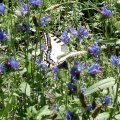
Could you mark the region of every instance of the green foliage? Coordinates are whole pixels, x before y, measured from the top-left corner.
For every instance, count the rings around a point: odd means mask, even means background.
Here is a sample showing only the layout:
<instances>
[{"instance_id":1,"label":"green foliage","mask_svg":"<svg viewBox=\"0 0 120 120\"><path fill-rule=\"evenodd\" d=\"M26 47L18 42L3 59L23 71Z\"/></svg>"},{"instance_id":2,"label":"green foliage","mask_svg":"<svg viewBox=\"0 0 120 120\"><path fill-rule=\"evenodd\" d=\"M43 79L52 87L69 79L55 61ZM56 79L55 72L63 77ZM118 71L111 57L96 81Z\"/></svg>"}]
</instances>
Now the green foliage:
<instances>
[{"instance_id":1,"label":"green foliage","mask_svg":"<svg viewBox=\"0 0 120 120\"><path fill-rule=\"evenodd\" d=\"M0 120L62 120L66 119L67 120L66 115L67 111L72 111L72 120L84 120L93 119L97 120L120 119L120 72L120 59L117 67L113 64L111 64L110 57L112 55L120 56L120 0L72 0L41 0L42 4L39 6L29 6L29 0L12 0L9 4L10 0L2 0L6 7L4 13L0 15L0 27L3 32L7 35L6 39L2 41L3 37L0 32L0 64L4 64L4 69L2 72L2 68L0 65ZM61 34L64 30L67 32L70 38L70 42L60 48L63 51L86 51L85 54L72 57L66 59L67 64L66 69L60 67L56 72L50 71L53 65L47 66L45 71L41 63L47 63L41 59L48 53L43 51L41 46L45 40L43 32L52 34L60 39ZM79 41L77 37L72 36L70 32L70 27L75 28L76 32L83 25L87 31L88 29L88 36L83 39L83 41ZM91 55L88 49L93 43L98 45L100 49L98 55ZM92 63L96 63L100 65L99 72L95 75L90 73L89 69ZM11 65L8 61L8 56L13 56L18 62L18 69L11 69ZM22 15L18 8L25 2L29 10L28 14ZM104 2L108 10L112 11L112 16L108 17L101 12L101 8L103 5ZM46 22L45 26L42 26L40 18L47 15L50 16L50 21ZM76 67L81 68L81 63L85 63L85 68L81 70L74 68L74 61L79 61L80 64ZM105 98L103 97L108 96L112 99L110 104L105 104L105 102L100 102L100 99ZM89 112L87 109L87 104L92 104L92 108ZM36 60L40 56L40 64L38 65L35 64ZM54 105L59 105L59 110L54 111ZM85 94L81 92L81 87L86 88ZM72 83L72 90L69 88L68 83ZM56 79L53 79L54 75L58 75ZM52 47L50 45L50 52L52 51ZM82 36L82 33L79 33L79 36ZM95 117L91 116L95 113ZM57 52L57 46L55 50ZM94 74L97 71L93 71ZM61 58L62 56L57 57ZM1 8L0 11L1 14Z\"/></svg>"}]
</instances>

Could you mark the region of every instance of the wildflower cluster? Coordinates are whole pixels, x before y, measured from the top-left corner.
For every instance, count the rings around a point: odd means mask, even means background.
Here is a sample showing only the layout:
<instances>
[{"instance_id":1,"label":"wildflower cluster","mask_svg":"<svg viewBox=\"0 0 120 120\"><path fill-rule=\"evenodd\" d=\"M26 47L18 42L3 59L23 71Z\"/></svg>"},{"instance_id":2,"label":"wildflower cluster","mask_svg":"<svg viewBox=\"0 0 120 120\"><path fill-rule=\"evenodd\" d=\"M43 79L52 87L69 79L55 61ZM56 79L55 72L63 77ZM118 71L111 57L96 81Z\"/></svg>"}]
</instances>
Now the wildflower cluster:
<instances>
[{"instance_id":1,"label":"wildflower cluster","mask_svg":"<svg viewBox=\"0 0 120 120\"><path fill-rule=\"evenodd\" d=\"M2 3L0 3L0 15L2 15L5 11L5 5Z\"/></svg>"},{"instance_id":2,"label":"wildflower cluster","mask_svg":"<svg viewBox=\"0 0 120 120\"><path fill-rule=\"evenodd\" d=\"M2 119L10 117L16 119L20 118L21 119L65 119L67 120L88 119L89 114L94 118L100 113L108 111L112 111L110 116L115 116L112 110L108 110L108 105L112 104L113 100L113 106L118 105L117 96L119 96L119 73L120 61L119 50L109 51L111 47L111 42L113 48L114 44L110 41L105 40L108 39L115 39L120 36L115 34L119 32L117 24L119 23L107 25L115 20L112 16L114 16L112 11L108 9L111 6L103 4L100 9L96 6L91 13L87 8L87 13L82 3L68 1L66 5L66 1L61 2L57 0L58 4L51 5L57 1L32 0L24 1L19 0L18 2L13 1L5 5L8 2L0 3L1 26L0 27L0 52L1 56L0 59L1 91L2 97L0 102L1 106L0 110L2 114ZM65 59L63 63L68 63L65 70L59 62L54 64L54 55L58 59L63 57L64 58L70 53L81 52L85 50L85 53L82 57L80 54L75 56L70 56ZM110 84L100 82L101 80L107 77L115 77L114 81L110 80ZM111 97L112 92L111 85L115 90L115 97ZM66 9L67 6L75 6L75 12L71 9ZM45 37L44 32L51 33L54 35ZM106 52L101 49L102 45L106 45ZM113 28L113 33L109 34L109 27ZM108 90L108 93L101 93L102 89ZM9 101L10 109L5 109ZM23 76L24 69L26 70L27 76ZM15 8L20 15L14 14ZM54 34L59 35L57 40ZM15 5L10 8L9 4ZM83 17L88 15L88 19ZM101 39L96 39L99 35ZM15 81L11 81L13 76ZM60 51L56 46L59 45ZM115 45L119 44L118 40ZM46 10L49 5L51 7ZM81 6L81 10L77 9ZM48 92L52 94L44 94ZM119 14L115 14L116 17ZM70 27L64 27L66 26L72 26ZM55 52L53 48L56 48ZM34 50L36 54L33 54ZM116 107L112 109L116 110ZM83 114L83 108L85 109ZM4 58L4 54L5 56L7 59ZM7 117L4 115L8 114ZM88 4L88 2L83 3ZM58 17L58 12L60 16ZM14 110L10 108L15 108ZM19 58L19 61L16 59Z\"/></svg>"},{"instance_id":3,"label":"wildflower cluster","mask_svg":"<svg viewBox=\"0 0 120 120\"><path fill-rule=\"evenodd\" d=\"M10 58L9 56L5 63L1 63L0 66L0 73L2 73L7 69L17 70L18 68L18 61L14 58L10 56Z\"/></svg>"},{"instance_id":4,"label":"wildflower cluster","mask_svg":"<svg viewBox=\"0 0 120 120\"><path fill-rule=\"evenodd\" d=\"M36 61L35 59L35 64L38 68L38 73L45 73L47 65L46 67L46 64L41 62L40 57L37 57Z\"/></svg>"}]
</instances>

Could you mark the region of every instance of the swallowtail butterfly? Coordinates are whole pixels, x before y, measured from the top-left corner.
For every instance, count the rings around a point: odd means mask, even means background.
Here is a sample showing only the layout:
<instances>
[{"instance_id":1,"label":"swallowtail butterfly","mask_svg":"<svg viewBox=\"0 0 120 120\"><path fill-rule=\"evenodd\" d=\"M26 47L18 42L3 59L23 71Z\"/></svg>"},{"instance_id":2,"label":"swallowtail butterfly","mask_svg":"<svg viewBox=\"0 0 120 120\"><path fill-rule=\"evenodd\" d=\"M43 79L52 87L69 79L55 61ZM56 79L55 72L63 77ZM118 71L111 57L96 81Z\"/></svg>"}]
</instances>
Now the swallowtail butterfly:
<instances>
[{"instance_id":1,"label":"swallowtail butterfly","mask_svg":"<svg viewBox=\"0 0 120 120\"><path fill-rule=\"evenodd\" d=\"M47 34L48 33L44 33L44 43L46 46L46 50L44 51L43 58L43 62L47 63L49 65L47 66L54 65L58 65L62 64L65 60L74 56L80 56L86 53L86 51L77 51L73 50L72 52L70 51L68 46L63 43L60 39L53 35L49 33Z\"/></svg>"}]
</instances>

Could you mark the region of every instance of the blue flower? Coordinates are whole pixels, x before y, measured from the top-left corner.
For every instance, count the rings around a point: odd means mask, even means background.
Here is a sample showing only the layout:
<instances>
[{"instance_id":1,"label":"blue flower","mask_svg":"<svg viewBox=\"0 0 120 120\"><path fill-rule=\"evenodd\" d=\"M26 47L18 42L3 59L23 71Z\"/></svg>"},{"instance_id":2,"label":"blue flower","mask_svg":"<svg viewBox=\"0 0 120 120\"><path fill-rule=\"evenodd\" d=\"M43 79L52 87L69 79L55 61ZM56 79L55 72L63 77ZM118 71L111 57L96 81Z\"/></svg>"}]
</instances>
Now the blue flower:
<instances>
[{"instance_id":1,"label":"blue flower","mask_svg":"<svg viewBox=\"0 0 120 120\"><path fill-rule=\"evenodd\" d=\"M7 37L5 33L0 29L0 41L4 41Z\"/></svg>"},{"instance_id":2,"label":"blue flower","mask_svg":"<svg viewBox=\"0 0 120 120\"><path fill-rule=\"evenodd\" d=\"M0 73L3 73L5 68L4 69L4 64L0 64Z\"/></svg>"},{"instance_id":3,"label":"blue flower","mask_svg":"<svg viewBox=\"0 0 120 120\"><path fill-rule=\"evenodd\" d=\"M78 33L77 29L76 31L75 28L70 28L69 31L70 29L70 33L74 36L72 37L77 37Z\"/></svg>"},{"instance_id":4,"label":"blue flower","mask_svg":"<svg viewBox=\"0 0 120 120\"><path fill-rule=\"evenodd\" d=\"M51 69L51 70L53 74L53 78L54 80L57 79L58 74L57 73L58 67L57 66L53 66Z\"/></svg>"},{"instance_id":5,"label":"blue flower","mask_svg":"<svg viewBox=\"0 0 120 120\"><path fill-rule=\"evenodd\" d=\"M88 36L88 30L84 28L86 27L82 26L80 28L79 26L78 33L78 37L79 41L83 41L84 37Z\"/></svg>"},{"instance_id":6,"label":"blue flower","mask_svg":"<svg viewBox=\"0 0 120 120\"><path fill-rule=\"evenodd\" d=\"M79 63L78 61L75 61L73 67L71 69L70 74L71 78L71 82L75 82L77 80L75 79L79 79L80 73L84 70L86 66L85 63ZM80 67L79 65L80 64Z\"/></svg>"},{"instance_id":7,"label":"blue flower","mask_svg":"<svg viewBox=\"0 0 120 120\"><path fill-rule=\"evenodd\" d=\"M20 11L22 15L24 15L28 13L28 8L26 4L24 4L19 8L19 12Z\"/></svg>"},{"instance_id":8,"label":"blue flower","mask_svg":"<svg viewBox=\"0 0 120 120\"><path fill-rule=\"evenodd\" d=\"M112 14L111 10L109 10L107 9L105 4L104 3L102 9L101 7L101 12L104 16L109 17L113 16L112 15Z\"/></svg>"},{"instance_id":9,"label":"blue flower","mask_svg":"<svg viewBox=\"0 0 120 120\"><path fill-rule=\"evenodd\" d=\"M40 18L41 24L43 27L47 25L45 24L51 20L50 16L46 15L47 16L43 16Z\"/></svg>"},{"instance_id":10,"label":"blue flower","mask_svg":"<svg viewBox=\"0 0 120 120\"><path fill-rule=\"evenodd\" d=\"M30 7L31 6L38 6L42 4L42 1L40 0L29 0Z\"/></svg>"},{"instance_id":11,"label":"blue flower","mask_svg":"<svg viewBox=\"0 0 120 120\"><path fill-rule=\"evenodd\" d=\"M58 105L54 105L53 108L55 112L58 112L59 110L59 106Z\"/></svg>"},{"instance_id":12,"label":"blue flower","mask_svg":"<svg viewBox=\"0 0 120 120\"><path fill-rule=\"evenodd\" d=\"M45 63L41 63L42 70L45 71L45 70L47 66Z\"/></svg>"},{"instance_id":13,"label":"blue flower","mask_svg":"<svg viewBox=\"0 0 120 120\"><path fill-rule=\"evenodd\" d=\"M86 65L86 64L81 62L79 68L78 66L78 71L81 72L85 69Z\"/></svg>"},{"instance_id":14,"label":"blue flower","mask_svg":"<svg viewBox=\"0 0 120 120\"><path fill-rule=\"evenodd\" d=\"M96 63L92 63L88 70L88 73L93 74L91 75L96 75L100 70L100 65Z\"/></svg>"},{"instance_id":15,"label":"blue flower","mask_svg":"<svg viewBox=\"0 0 120 120\"><path fill-rule=\"evenodd\" d=\"M27 32L28 31L30 26L28 25L30 24L24 23L22 24L16 24L16 26L18 30L18 31Z\"/></svg>"},{"instance_id":16,"label":"blue flower","mask_svg":"<svg viewBox=\"0 0 120 120\"><path fill-rule=\"evenodd\" d=\"M56 80L58 76L57 72L55 73L53 73L53 80Z\"/></svg>"},{"instance_id":17,"label":"blue flower","mask_svg":"<svg viewBox=\"0 0 120 120\"><path fill-rule=\"evenodd\" d=\"M77 61L75 61L73 67L71 69L70 74L71 78L71 82L73 83L77 80L75 79L79 79L80 73L80 71L78 69L79 62Z\"/></svg>"},{"instance_id":18,"label":"blue flower","mask_svg":"<svg viewBox=\"0 0 120 120\"><path fill-rule=\"evenodd\" d=\"M5 5L1 3L0 4L0 15L4 13L5 9Z\"/></svg>"},{"instance_id":19,"label":"blue flower","mask_svg":"<svg viewBox=\"0 0 120 120\"><path fill-rule=\"evenodd\" d=\"M65 30L64 33L63 31L60 37L61 41L65 44L68 42L69 42L70 38L69 39L68 34Z\"/></svg>"},{"instance_id":20,"label":"blue flower","mask_svg":"<svg viewBox=\"0 0 120 120\"><path fill-rule=\"evenodd\" d=\"M18 69L18 61L12 57L9 57L7 63L8 67L10 67L10 68L15 70Z\"/></svg>"},{"instance_id":21,"label":"blue flower","mask_svg":"<svg viewBox=\"0 0 120 120\"><path fill-rule=\"evenodd\" d=\"M51 70L53 73L57 72L58 69L57 66L53 66L51 69Z\"/></svg>"},{"instance_id":22,"label":"blue flower","mask_svg":"<svg viewBox=\"0 0 120 120\"><path fill-rule=\"evenodd\" d=\"M46 46L47 45L43 44L42 43L41 48L44 52L46 50Z\"/></svg>"},{"instance_id":23,"label":"blue flower","mask_svg":"<svg viewBox=\"0 0 120 120\"><path fill-rule=\"evenodd\" d=\"M118 67L120 64L120 56L113 55L110 57L110 61L113 66Z\"/></svg>"},{"instance_id":24,"label":"blue flower","mask_svg":"<svg viewBox=\"0 0 120 120\"><path fill-rule=\"evenodd\" d=\"M38 67L41 63L40 57L38 57L35 62L35 63Z\"/></svg>"},{"instance_id":25,"label":"blue flower","mask_svg":"<svg viewBox=\"0 0 120 120\"><path fill-rule=\"evenodd\" d=\"M73 83L70 82L66 85L68 86L69 94L71 94L77 92L77 86Z\"/></svg>"},{"instance_id":26,"label":"blue flower","mask_svg":"<svg viewBox=\"0 0 120 120\"><path fill-rule=\"evenodd\" d=\"M38 69L38 73L43 73L44 74L46 70L47 65L45 63L41 63L40 58L38 57L35 62L36 65L39 66Z\"/></svg>"},{"instance_id":27,"label":"blue flower","mask_svg":"<svg viewBox=\"0 0 120 120\"><path fill-rule=\"evenodd\" d=\"M92 44L89 48L88 46L88 51L90 54L96 56L94 55L98 55L99 51L100 50L98 45L96 44Z\"/></svg>"},{"instance_id":28,"label":"blue flower","mask_svg":"<svg viewBox=\"0 0 120 120\"><path fill-rule=\"evenodd\" d=\"M99 101L107 105L112 103L110 102L112 101L110 97L108 96L105 97Z\"/></svg>"},{"instance_id":29,"label":"blue flower","mask_svg":"<svg viewBox=\"0 0 120 120\"><path fill-rule=\"evenodd\" d=\"M91 104L88 104L86 105L86 109L89 113L92 109L92 105Z\"/></svg>"},{"instance_id":30,"label":"blue flower","mask_svg":"<svg viewBox=\"0 0 120 120\"><path fill-rule=\"evenodd\" d=\"M83 95L86 91L86 88L82 86L80 87L80 91Z\"/></svg>"},{"instance_id":31,"label":"blue flower","mask_svg":"<svg viewBox=\"0 0 120 120\"><path fill-rule=\"evenodd\" d=\"M71 111L67 111L66 114L66 120L72 120L73 118L73 113Z\"/></svg>"}]
</instances>

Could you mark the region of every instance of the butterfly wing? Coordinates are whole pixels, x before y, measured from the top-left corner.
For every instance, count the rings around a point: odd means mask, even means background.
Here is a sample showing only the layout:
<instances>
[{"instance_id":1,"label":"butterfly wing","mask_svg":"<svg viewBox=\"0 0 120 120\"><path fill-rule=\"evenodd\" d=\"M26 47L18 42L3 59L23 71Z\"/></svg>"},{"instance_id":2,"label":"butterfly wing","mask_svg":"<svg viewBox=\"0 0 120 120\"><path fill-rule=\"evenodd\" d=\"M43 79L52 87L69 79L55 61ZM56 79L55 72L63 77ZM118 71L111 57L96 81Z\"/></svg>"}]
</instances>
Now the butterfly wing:
<instances>
[{"instance_id":1,"label":"butterfly wing","mask_svg":"<svg viewBox=\"0 0 120 120\"><path fill-rule=\"evenodd\" d=\"M60 39L56 37L51 34L49 34L49 35L51 39L52 50L51 51L51 59L55 62L53 63L58 63L58 61L60 57L65 55L69 53L70 52L68 47L65 45L64 45L63 41L62 43Z\"/></svg>"},{"instance_id":2,"label":"butterfly wing","mask_svg":"<svg viewBox=\"0 0 120 120\"><path fill-rule=\"evenodd\" d=\"M85 51L73 51L75 52L71 52L66 55L62 57L58 60L58 64L59 64L63 63L66 59L71 57L84 55L84 54L88 52Z\"/></svg>"},{"instance_id":3,"label":"butterfly wing","mask_svg":"<svg viewBox=\"0 0 120 120\"><path fill-rule=\"evenodd\" d=\"M46 34L47 38L46 36L46 43L45 41L47 48L47 53L46 51L47 56L49 56L48 58L53 61L53 63L57 65L61 64L68 58L76 56L80 56L86 53L86 51L74 51L70 52L69 49L69 47L63 43L60 39L53 35L49 33L50 34ZM51 65L52 61L51 64L48 59L47 62L49 62Z\"/></svg>"}]
</instances>

